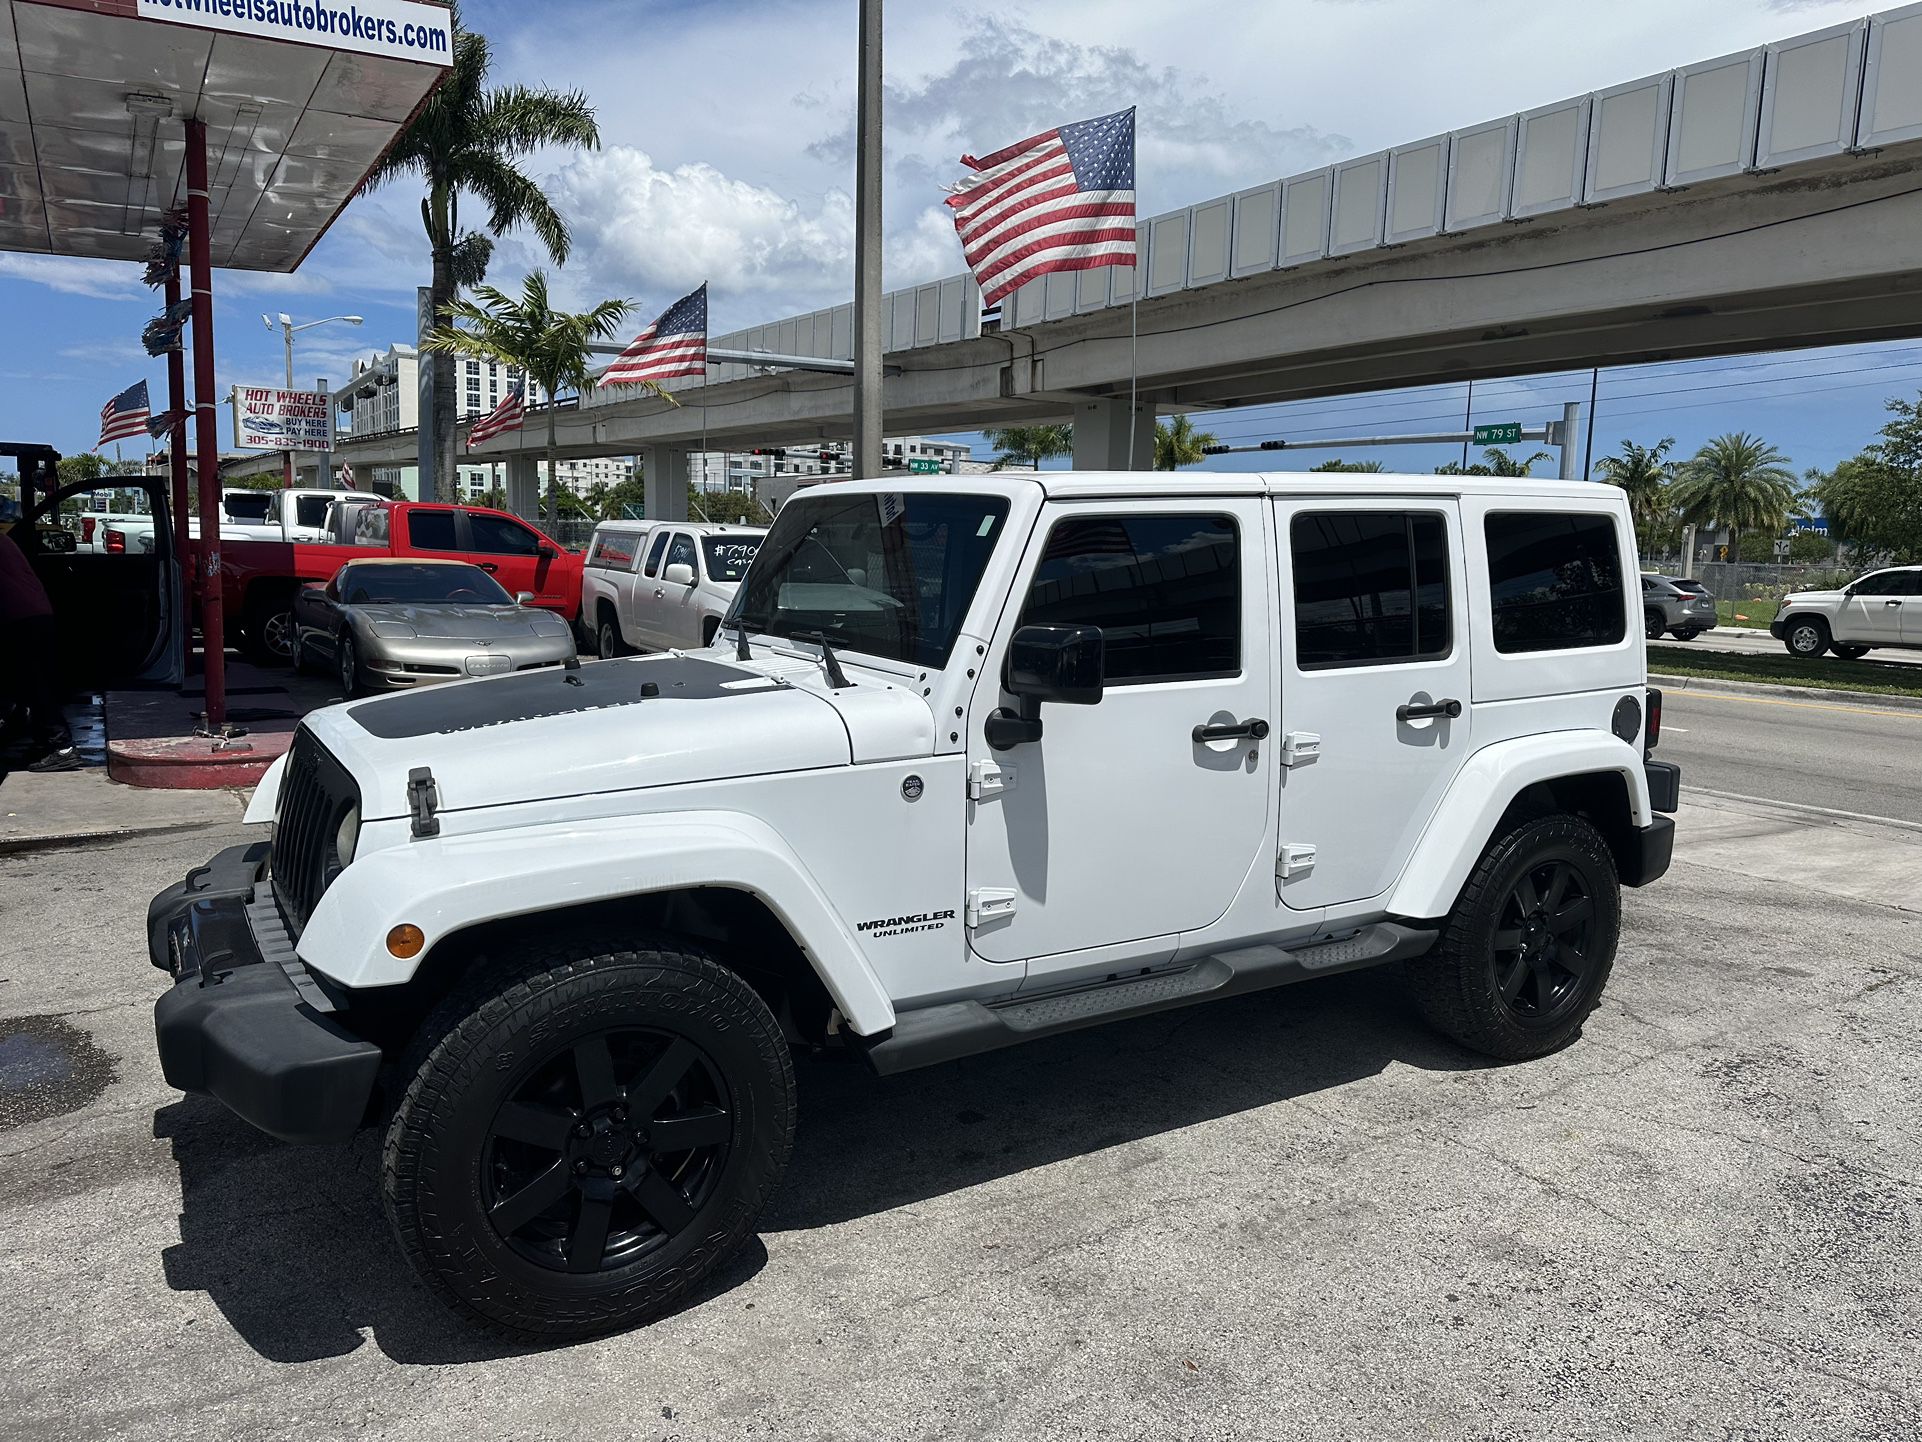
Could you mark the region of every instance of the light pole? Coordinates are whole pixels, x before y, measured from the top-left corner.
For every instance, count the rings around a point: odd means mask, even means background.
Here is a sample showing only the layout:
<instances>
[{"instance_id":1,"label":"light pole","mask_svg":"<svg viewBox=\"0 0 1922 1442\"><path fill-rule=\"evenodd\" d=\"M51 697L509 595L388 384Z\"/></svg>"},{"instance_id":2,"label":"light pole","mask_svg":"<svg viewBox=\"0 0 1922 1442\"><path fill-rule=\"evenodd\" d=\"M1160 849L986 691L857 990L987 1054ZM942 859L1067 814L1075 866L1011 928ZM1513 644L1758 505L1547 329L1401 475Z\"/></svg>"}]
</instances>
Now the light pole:
<instances>
[{"instance_id":1,"label":"light pole","mask_svg":"<svg viewBox=\"0 0 1922 1442\"><path fill-rule=\"evenodd\" d=\"M855 365L853 384L853 474L858 477L875 477L881 472L884 423L881 313L882 299L882 0L860 0L858 53L855 295L854 299Z\"/></svg>"},{"instance_id":2,"label":"light pole","mask_svg":"<svg viewBox=\"0 0 1922 1442\"><path fill-rule=\"evenodd\" d=\"M357 326L363 324L363 317L355 315L341 315L295 325L291 315L279 312L278 320L283 336L285 351L285 388L291 392L294 388L294 336L296 332L335 322L346 323ZM286 453L283 478L284 486L290 489L295 485L295 465L296 453L291 447ZM263 325L270 330L274 329L275 319L262 313Z\"/></svg>"}]
</instances>

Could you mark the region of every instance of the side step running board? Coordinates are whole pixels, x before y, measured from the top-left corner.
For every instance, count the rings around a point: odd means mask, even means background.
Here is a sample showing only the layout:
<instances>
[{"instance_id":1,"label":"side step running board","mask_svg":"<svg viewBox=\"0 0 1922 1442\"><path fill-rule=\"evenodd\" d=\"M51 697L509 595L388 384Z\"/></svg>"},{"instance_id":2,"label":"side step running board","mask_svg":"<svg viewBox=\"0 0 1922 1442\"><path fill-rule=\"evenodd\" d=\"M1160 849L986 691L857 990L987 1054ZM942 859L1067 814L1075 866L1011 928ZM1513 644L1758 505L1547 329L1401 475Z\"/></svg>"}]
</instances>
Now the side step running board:
<instances>
[{"instance_id":1,"label":"side step running board","mask_svg":"<svg viewBox=\"0 0 1922 1442\"><path fill-rule=\"evenodd\" d=\"M932 1065L1050 1035L1417 956L1431 948L1438 932L1384 921L1365 928L1352 937L1291 949L1262 945L1206 956L1180 969L1126 977L993 1004L970 1001L927 1007L900 1015L891 1031L875 1038L847 1037L864 1051L876 1072L885 1075Z\"/></svg>"}]
</instances>

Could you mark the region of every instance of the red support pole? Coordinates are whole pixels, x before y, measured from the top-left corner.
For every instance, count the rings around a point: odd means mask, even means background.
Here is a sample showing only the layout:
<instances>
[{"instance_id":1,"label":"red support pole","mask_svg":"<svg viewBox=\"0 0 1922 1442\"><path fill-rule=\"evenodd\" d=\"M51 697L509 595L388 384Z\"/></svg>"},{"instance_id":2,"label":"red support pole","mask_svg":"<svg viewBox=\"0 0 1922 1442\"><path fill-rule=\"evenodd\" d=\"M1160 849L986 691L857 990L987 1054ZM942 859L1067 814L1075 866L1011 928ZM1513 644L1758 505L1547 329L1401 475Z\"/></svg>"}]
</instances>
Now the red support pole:
<instances>
[{"instance_id":1,"label":"red support pole","mask_svg":"<svg viewBox=\"0 0 1922 1442\"><path fill-rule=\"evenodd\" d=\"M172 516L175 536L175 553L183 562L181 573L181 642L184 680L191 657L191 610L197 599L197 567L192 565L190 510L188 487L187 428L184 418L169 433L169 447ZM185 407L184 350L177 348L168 353L168 412L183 413ZM170 311L181 300L181 283L177 268L166 282L165 301Z\"/></svg>"},{"instance_id":2,"label":"red support pole","mask_svg":"<svg viewBox=\"0 0 1922 1442\"><path fill-rule=\"evenodd\" d=\"M207 142L205 122L193 118L186 122L186 147L195 403L195 429L201 538L195 552L200 594L207 732L220 733L225 722L224 603L221 569L219 453L216 416Z\"/></svg>"}]
</instances>

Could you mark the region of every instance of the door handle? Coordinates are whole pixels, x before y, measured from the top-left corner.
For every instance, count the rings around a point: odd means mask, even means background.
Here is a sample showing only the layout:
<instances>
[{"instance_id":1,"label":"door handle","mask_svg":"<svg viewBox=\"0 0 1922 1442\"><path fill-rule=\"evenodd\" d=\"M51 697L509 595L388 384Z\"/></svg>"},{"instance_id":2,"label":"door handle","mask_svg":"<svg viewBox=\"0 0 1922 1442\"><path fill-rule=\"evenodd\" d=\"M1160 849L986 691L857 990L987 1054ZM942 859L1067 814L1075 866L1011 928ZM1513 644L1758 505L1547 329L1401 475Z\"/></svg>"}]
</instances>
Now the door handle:
<instances>
[{"instance_id":1,"label":"door handle","mask_svg":"<svg viewBox=\"0 0 1922 1442\"><path fill-rule=\"evenodd\" d=\"M1903 601L1899 598L1884 601L1885 606L1900 606Z\"/></svg>"},{"instance_id":2,"label":"door handle","mask_svg":"<svg viewBox=\"0 0 1922 1442\"><path fill-rule=\"evenodd\" d=\"M1198 724L1193 728L1192 737L1195 743L1211 741L1243 738L1261 740L1266 738L1270 730L1269 723L1261 718L1239 722Z\"/></svg>"},{"instance_id":3,"label":"door handle","mask_svg":"<svg viewBox=\"0 0 1922 1442\"><path fill-rule=\"evenodd\" d=\"M498 564L490 562L481 562L477 564L480 569L490 574L496 573L498 569Z\"/></svg>"},{"instance_id":4,"label":"door handle","mask_svg":"<svg viewBox=\"0 0 1922 1442\"><path fill-rule=\"evenodd\" d=\"M1424 703L1409 702L1398 706L1396 712L1397 720L1404 722L1412 720L1438 717L1459 718L1462 713L1462 704L1454 698Z\"/></svg>"}]
</instances>

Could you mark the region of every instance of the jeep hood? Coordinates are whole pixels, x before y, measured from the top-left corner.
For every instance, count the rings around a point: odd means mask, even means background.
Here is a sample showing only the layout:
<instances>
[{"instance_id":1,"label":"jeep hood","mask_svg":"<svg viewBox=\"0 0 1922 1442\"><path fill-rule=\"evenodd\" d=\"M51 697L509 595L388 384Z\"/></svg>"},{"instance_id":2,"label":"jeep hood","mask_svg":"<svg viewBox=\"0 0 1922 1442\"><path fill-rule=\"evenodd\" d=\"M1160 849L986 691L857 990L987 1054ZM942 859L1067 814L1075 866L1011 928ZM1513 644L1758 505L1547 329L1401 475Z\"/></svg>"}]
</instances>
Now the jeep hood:
<instances>
[{"instance_id":1,"label":"jeep hood","mask_svg":"<svg viewBox=\"0 0 1922 1442\"><path fill-rule=\"evenodd\" d=\"M785 657L742 664L668 653L440 685L319 710L302 723L354 776L361 790L363 820L405 815L408 774L417 767L431 770L443 810L459 810L583 794L699 782L930 755L934 740L933 714L915 688L864 672L841 690L828 690L817 665Z\"/></svg>"}]
</instances>

